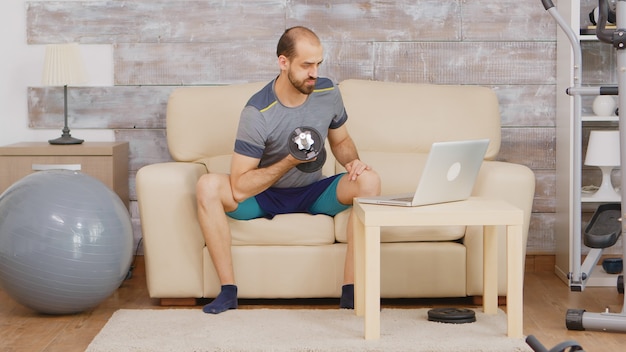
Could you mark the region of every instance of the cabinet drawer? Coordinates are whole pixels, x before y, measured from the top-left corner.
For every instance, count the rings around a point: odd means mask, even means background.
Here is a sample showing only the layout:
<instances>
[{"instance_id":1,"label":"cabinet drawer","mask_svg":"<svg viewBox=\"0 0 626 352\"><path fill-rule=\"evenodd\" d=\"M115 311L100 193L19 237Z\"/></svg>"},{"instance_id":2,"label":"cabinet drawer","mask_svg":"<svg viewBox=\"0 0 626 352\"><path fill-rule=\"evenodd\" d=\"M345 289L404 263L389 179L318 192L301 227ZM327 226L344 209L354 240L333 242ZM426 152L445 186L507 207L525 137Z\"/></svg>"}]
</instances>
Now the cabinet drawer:
<instances>
[{"instance_id":1,"label":"cabinet drawer","mask_svg":"<svg viewBox=\"0 0 626 352\"><path fill-rule=\"evenodd\" d=\"M0 193L5 191L11 185L22 178L32 173L46 169L57 169L61 168L66 169L78 170L99 180L116 192L122 201L128 206L129 202L128 181L128 158L115 158L111 156L4 156L0 156Z\"/></svg>"}]
</instances>

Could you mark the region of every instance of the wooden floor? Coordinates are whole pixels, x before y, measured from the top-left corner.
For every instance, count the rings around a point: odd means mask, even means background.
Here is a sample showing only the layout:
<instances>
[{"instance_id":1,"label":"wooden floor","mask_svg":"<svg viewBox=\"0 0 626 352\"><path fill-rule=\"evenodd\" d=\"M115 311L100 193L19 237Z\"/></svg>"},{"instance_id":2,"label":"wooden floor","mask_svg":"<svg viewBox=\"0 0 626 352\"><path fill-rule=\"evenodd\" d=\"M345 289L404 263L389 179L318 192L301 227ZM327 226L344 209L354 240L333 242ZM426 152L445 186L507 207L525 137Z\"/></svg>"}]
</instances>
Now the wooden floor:
<instances>
[{"instance_id":1,"label":"wooden floor","mask_svg":"<svg viewBox=\"0 0 626 352\"><path fill-rule=\"evenodd\" d=\"M40 315L18 304L4 292L0 290L0 351L6 352L13 351L26 352L45 351L83 351L108 320L112 313L121 308L133 309L152 308L160 308L157 301L149 298L146 289L143 257L139 256L137 262L133 277L125 282L111 297L92 310L80 314L67 316L50 316ZM608 307L610 312L618 313L622 311L623 295L618 294L616 288L587 288L582 292L570 292L566 285L548 270L541 272L527 272L525 277L524 308L524 335L535 335L544 346L549 349L566 340L575 340L588 352L626 351L626 333L611 333L596 331L568 331L565 326L565 313L569 308L583 309L596 313L602 312ZM256 301L242 300L239 305L243 309L252 309L262 307L300 308L307 307L338 309L338 299L326 300L286 300L276 301L268 300ZM382 307L426 307L451 306L476 307L468 299L421 300L383 300Z\"/></svg>"}]
</instances>

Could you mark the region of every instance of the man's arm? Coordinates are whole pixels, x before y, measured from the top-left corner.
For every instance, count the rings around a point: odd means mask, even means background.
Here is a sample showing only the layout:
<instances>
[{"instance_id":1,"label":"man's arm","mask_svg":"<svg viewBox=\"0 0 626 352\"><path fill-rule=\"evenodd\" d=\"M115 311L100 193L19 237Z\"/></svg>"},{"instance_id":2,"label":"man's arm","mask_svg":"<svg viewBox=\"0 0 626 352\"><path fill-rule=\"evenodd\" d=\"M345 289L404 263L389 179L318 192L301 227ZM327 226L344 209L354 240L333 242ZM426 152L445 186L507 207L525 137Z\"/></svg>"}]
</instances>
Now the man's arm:
<instances>
[{"instance_id":1,"label":"man's arm","mask_svg":"<svg viewBox=\"0 0 626 352\"><path fill-rule=\"evenodd\" d=\"M356 180L357 178L363 171L371 169L368 165L360 161L358 153L355 145L347 130L345 124L340 127L335 129L329 129L328 136L329 143L333 154L339 163L347 169L350 180Z\"/></svg>"},{"instance_id":2,"label":"man's arm","mask_svg":"<svg viewBox=\"0 0 626 352\"><path fill-rule=\"evenodd\" d=\"M289 170L301 162L290 155L276 163L267 167L262 168L258 168L259 159L246 156L234 152L231 163L231 171L230 178L233 197L238 203L248 198L256 195L264 191L275 183Z\"/></svg>"}]
</instances>

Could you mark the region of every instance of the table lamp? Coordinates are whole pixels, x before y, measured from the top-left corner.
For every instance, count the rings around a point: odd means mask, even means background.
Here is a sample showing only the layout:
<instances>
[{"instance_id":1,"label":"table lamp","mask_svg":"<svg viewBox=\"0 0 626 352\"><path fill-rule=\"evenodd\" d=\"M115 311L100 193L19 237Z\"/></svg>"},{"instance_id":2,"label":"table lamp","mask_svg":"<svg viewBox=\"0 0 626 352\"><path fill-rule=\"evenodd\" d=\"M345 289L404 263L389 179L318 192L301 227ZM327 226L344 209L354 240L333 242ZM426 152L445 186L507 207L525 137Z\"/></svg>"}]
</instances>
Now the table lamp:
<instances>
[{"instance_id":1,"label":"table lamp","mask_svg":"<svg viewBox=\"0 0 626 352\"><path fill-rule=\"evenodd\" d=\"M69 85L80 84L86 82L86 76L84 66L78 43L70 43L66 44L51 44L46 46L42 84L48 86L64 86L64 127L60 138L49 140L49 144L81 144L83 140L72 137L68 125L67 90Z\"/></svg>"},{"instance_id":2,"label":"table lamp","mask_svg":"<svg viewBox=\"0 0 626 352\"><path fill-rule=\"evenodd\" d=\"M611 182L611 170L620 166L620 139L618 130L602 131L595 131L591 131L585 159L585 165L594 166L599 167L602 172L602 182L598 190L590 197L595 198L615 198L618 194L614 189Z\"/></svg>"}]
</instances>

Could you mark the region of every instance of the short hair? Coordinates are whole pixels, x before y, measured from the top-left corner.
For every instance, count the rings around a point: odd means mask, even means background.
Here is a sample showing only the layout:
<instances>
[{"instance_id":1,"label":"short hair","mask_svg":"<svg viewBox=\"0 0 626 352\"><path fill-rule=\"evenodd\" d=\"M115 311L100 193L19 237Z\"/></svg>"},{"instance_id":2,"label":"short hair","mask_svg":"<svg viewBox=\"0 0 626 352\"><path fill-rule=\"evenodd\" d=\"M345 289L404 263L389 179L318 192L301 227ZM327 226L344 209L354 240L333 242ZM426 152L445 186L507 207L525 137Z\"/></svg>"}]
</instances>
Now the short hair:
<instances>
[{"instance_id":1,"label":"short hair","mask_svg":"<svg viewBox=\"0 0 626 352\"><path fill-rule=\"evenodd\" d=\"M282 55L291 60L295 55L295 48L297 40L301 38L306 37L315 41L319 43L320 41L318 36L311 30L305 27L301 26L295 26L285 30L285 31L278 41L277 50L277 57Z\"/></svg>"}]
</instances>

